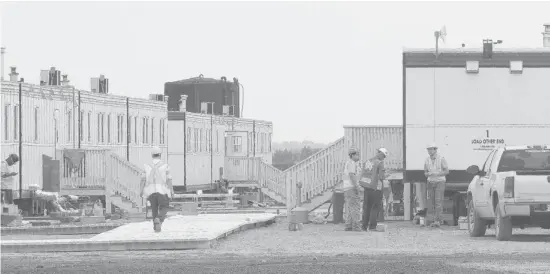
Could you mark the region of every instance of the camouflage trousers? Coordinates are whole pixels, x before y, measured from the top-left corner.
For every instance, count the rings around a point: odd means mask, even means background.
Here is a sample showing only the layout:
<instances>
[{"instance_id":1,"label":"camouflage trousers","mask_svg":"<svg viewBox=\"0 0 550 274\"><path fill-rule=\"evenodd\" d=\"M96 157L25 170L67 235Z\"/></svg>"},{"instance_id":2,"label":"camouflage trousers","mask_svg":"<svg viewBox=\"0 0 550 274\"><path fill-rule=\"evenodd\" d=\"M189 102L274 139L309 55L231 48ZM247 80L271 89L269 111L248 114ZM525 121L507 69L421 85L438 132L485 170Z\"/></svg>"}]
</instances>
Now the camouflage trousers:
<instances>
[{"instance_id":1,"label":"camouflage trousers","mask_svg":"<svg viewBox=\"0 0 550 274\"><path fill-rule=\"evenodd\" d=\"M346 215L345 224L346 228L356 230L361 230L361 202L359 194L356 189L352 189L344 192L345 202L345 207Z\"/></svg>"},{"instance_id":2,"label":"camouflage trousers","mask_svg":"<svg viewBox=\"0 0 550 274\"><path fill-rule=\"evenodd\" d=\"M434 213L434 222L438 221L439 222L443 221L442 215L443 211L443 207L445 187L446 182L428 182L427 187L428 189L427 194L427 198L428 202L432 208L430 209L435 209Z\"/></svg>"}]
</instances>

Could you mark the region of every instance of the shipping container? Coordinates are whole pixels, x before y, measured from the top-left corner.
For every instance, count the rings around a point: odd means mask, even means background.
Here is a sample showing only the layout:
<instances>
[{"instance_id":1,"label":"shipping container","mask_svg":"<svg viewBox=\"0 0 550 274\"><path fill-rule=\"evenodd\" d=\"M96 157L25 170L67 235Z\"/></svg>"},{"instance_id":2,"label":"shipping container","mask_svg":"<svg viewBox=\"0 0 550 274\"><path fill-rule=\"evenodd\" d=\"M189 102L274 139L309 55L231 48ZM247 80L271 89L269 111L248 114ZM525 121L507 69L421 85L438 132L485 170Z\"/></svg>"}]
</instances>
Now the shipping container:
<instances>
[{"instance_id":1,"label":"shipping container","mask_svg":"<svg viewBox=\"0 0 550 274\"><path fill-rule=\"evenodd\" d=\"M346 151L352 146L359 150L360 154L360 160L365 161L375 156L378 149L382 147L386 148L389 152L389 154L385 161L386 169L393 170L403 170L403 143L402 126L344 126L344 131L346 143Z\"/></svg>"},{"instance_id":2,"label":"shipping container","mask_svg":"<svg viewBox=\"0 0 550 274\"><path fill-rule=\"evenodd\" d=\"M467 49L455 50L441 49L437 61L432 50L408 50L403 53L404 105L405 136L403 146L407 148L406 155L406 179L411 182L425 181L423 166L427 156L426 145L434 141L438 144L440 152L448 162L450 170L447 182L461 184L464 191L473 177L465 171L468 166L475 164L481 165L491 149L501 145L544 144L550 143L550 89L548 83L550 76L550 49L495 49L491 58L484 58L482 49Z\"/></svg>"},{"instance_id":3,"label":"shipping container","mask_svg":"<svg viewBox=\"0 0 550 274\"><path fill-rule=\"evenodd\" d=\"M164 90L164 95L169 96L168 103L168 111L179 111L181 95L187 95L186 108L188 112L198 113L202 113L202 103L209 102L214 102L213 112L208 108L207 113L212 113L216 115L223 115L224 111L223 106L232 106L230 116L240 117L241 106L240 105L240 83L234 78L234 82L229 82L224 79L219 80L210 78L205 78L201 76L184 80L165 83Z\"/></svg>"}]
</instances>

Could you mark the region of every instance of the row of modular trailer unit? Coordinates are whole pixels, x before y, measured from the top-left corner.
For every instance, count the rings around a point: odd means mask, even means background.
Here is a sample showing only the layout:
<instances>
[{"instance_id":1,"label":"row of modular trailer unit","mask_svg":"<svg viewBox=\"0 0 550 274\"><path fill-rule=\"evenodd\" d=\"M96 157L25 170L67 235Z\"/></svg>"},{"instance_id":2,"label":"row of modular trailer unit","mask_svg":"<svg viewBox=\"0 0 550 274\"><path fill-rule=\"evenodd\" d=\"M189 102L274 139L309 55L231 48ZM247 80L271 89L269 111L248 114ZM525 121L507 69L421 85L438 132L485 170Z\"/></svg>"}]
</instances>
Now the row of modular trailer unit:
<instances>
[{"instance_id":1,"label":"row of modular trailer unit","mask_svg":"<svg viewBox=\"0 0 550 274\"><path fill-rule=\"evenodd\" d=\"M466 172L467 167L474 164L482 166L490 150L501 145L550 144L550 48L530 49L496 49L491 52L490 46L484 49L440 49L437 57L433 49L405 50L403 54L403 142L405 182L410 183L426 182L423 170L425 160L427 156L426 145L432 142L438 143L440 153L445 157L449 165L450 173L447 177L446 196L453 196L453 213L455 218L466 214L464 199L466 190L473 176ZM411 205L405 216L412 216L414 206L412 198ZM415 189L420 189L417 183Z\"/></svg>"},{"instance_id":2,"label":"row of modular trailer unit","mask_svg":"<svg viewBox=\"0 0 550 274\"><path fill-rule=\"evenodd\" d=\"M162 158L170 164L176 189L186 186L190 189L209 189L214 181L219 179L220 168L230 163L225 157L260 157L267 163L272 164L272 149L271 144L273 128L271 122L233 117L186 112L167 112L168 96L163 96L161 100L142 99L85 91L69 86L45 86L7 81L2 83L1 96L2 113L1 118L1 156L3 160L11 153L19 154L19 129L22 135L20 162L23 171L15 180L14 189L19 191L19 179L23 182L22 189L27 191L31 184L43 188L42 171L42 154L56 159L56 150L67 148L95 149L100 148L110 149L125 159L140 167L151 161L151 149L156 146L163 150ZM22 115L18 116L20 104L22 107ZM21 92L21 105L18 98Z\"/></svg>"},{"instance_id":3,"label":"row of modular trailer unit","mask_svg":"<svg viewBox=\"0 0 550 274\"><path fill-rule=\"evenodd\" d=\"M151 160L150 152L153 146L158 146L162 151L167 152L167 106L166 102L120 96L79 90L69 86L43 86L25 83L3 81L1 88L1 156L2 160L12 153L20 155L20 162L14 167L18 173L18 166L21 165L21 171L15 179L14 189L19 190L19 179L23 190L28 190L30 185L37 185L43 187L42 155L56 159L56 150L67 148L101 148L113 150L120 156L141 167ZM18 153L21 144L22 154ZM165 159L167 153L162 153ZM20 143L20 129L22 138ZM18 114L21 107L21 116Z\"/></svg>"},{"instance_id":4,"label":"row of modular trailer unit","mask_svg":"<svg viewBox=\"0 0 550 274\"><path fill-rule=\"evenodd\" d=\"M272 164L272 148L271 144L273 129L271 122L216 115L196 113L183 111L168 111L169 130L168 139L168 162L171 167L174 187L176 191L185 191L208 190L216 188L215 184L222 177L232 182L237 180L230 175L231 170L238 168L231 165L239 165L241 161L232 161L233 158L240 159L247 157L260 157L265 163Z\"/></svg>"}]
</instances>

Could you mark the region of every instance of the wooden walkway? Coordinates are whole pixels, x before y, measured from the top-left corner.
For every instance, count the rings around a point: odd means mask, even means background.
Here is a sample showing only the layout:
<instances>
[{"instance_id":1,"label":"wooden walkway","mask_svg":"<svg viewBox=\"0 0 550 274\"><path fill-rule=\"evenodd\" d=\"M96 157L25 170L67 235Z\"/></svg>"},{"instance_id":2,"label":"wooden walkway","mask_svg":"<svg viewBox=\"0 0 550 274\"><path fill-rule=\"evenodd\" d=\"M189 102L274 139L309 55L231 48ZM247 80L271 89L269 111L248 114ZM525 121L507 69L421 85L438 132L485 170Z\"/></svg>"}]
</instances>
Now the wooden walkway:
<instances>
[{"instance_id":1,"label":"wooden walkway","mask_svg":"<svg viewBox=\"0 0 550 274\"><path fill-rule=\"evenodd\" d=\"M89 239L30 240L24 240L2 241L1 252L12 253L37 252L68 252L91 251L155 250L178 249L198 249L211 248L216 241L233 233L245 230L268 225L275 222L276 215L269 213L253 213L249 214L214 214L190 216L173 216L166 219L160 233L154 233L152 220L127 224L106 232L97 235Z\"/></svg>"}]
</instances>

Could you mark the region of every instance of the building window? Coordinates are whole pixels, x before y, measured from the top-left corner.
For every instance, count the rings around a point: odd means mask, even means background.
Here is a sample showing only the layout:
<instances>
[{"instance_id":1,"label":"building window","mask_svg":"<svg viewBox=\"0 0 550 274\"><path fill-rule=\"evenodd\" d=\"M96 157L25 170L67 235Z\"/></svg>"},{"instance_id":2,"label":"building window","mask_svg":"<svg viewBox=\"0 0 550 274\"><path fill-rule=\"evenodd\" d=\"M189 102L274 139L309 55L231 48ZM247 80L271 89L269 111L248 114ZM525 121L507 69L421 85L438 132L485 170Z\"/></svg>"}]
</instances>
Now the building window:
<instances>
[{"instance_id":1,"label":"building window","mask_svg":"<svg viewBox=\"0 0 550 274\"><path fill-rule=\"evenodd\" d=\"M72 133L72 112L69 110L67 113L67 121L68 137L67 141L69 142L71 141Z\"/></svg>"},{"instance_id":2,"label":"building window","mask_svg":"<svg viewBox=\"0 0 550 274\"><path fill-rule=\"evenodd\" d=\"M80 111L79 124L79 131L80 141L83 142L84 140L84 122L83 124L85 114L83 110Z\"/></svg>"},{"instance_id":3,"label":"building window","mask_svg":"<svg viewBox=\"0 0 550 274\"><path fill-rule=\"evenodd\" d=\"M220 152L219 151L219 138L220 132L218 129L216 132L216 153Z\"/></svg>"},{"instance_id":4,"label":"building window","mask_svg":"<svg viewBox=\"0 0 550 274\"><path fill-rule=\"evenodd\" d=\"M19 138L19 105L15 105L14 108L14 140L18 140Z\"/></svg>"},{"instance_id":5,"label":"building window","mask_svg":"<svg viewBox=\"0 0 550 274\"><path fill-rule=\"evenodd\" d=\"M242 151L242 137L240 136L233 136L233 152L237 153Z\"/></svg>"},{"instance_id":6,"label":"building window","mask_svg":"<svg viewBox=\"0 0 550 274\"><path fill-rule=\"evenodd\" d=\"M204 150L204 142L205 144L204 137L204 131L201 127L200 131L199 142L200 140L199 148L199 152L205 151Z\"/></svg>"},{"instance_id":7,"label":"building window","mask_svg":"<svg viewBox=\"0 0 550 274\"><path fill-rule=\"evenodd\" d=\"M199 133L199 129L195 128L194 131L194 152L198 152L199 150L199 137L198 139Z\"/></svg>"},{"instance_id":8,"label":"building window","mask_svg":"<svg viewBox=\"0 0 550 274\"><path fill-rule=\"evenodd\" d=\"M160 144L164 144L165 142L165 119L160 119L159 131L160 133Z\"/></svg>"},{"instance_id":9,"label":"building window","mask_svg":"<svg viewBox=\"0 0 550 274\"><path fill-rule=\"evenodd\" d=\"M119 144L123 142L123 134L122 130L123 126L123 115L118 115L117 118L117 143L119 143Z\"/></svg>"},{"instance_id":10,"label":"building window","mask_svg":"<svg viewBox=\"0 0 550 274\"><path fill-rule=\"evenodd\" d=\"M110 145L112 139L111 138L111 114L108 114L107 119L107 141Z\"/></svg>"},{"instance_id":11,"label":"building window","mask_svg":"<svg viewBox=\"0 0 550 274\"><path fill-rule=\"evenodd\" d=\"M104 113L99 113L98 116L98 143L104 143L105 140L104 135L105 137L104 130L105 126L104 121Z\"/></svg>"},{"instance_id":12,"label":"building window","mask_svg":"<svg viewBox=\"0 0 550 274\"><path fill-rule=\"evenodd\" d=\"M212 139L212 130L210 129L208 130L207 131L207 150L208 152L212 152L212 146L213 148Z\"/></svg>"},{"instance_id":13,"label":"building window","mask_svg":"<svg viewBox=\"0 0 550 274\"><path fill-rule=\"evenodd\" d=\"M138 142L138 117L136 117L138 116L134 117L134 143L137 144Z\"/></svg>"},{"instance_id":14,"label":"building window","mask_svg":"<svg viewBox=\"0 0 550 274\"><path fill-rule=\"evenodd\" d=\"M191 143L192 137L192 131L190 127L187 127L186 142L186 150L187 152L191 152L192 150L192 145L191 147L192 141Z\"/></svg>"},{"instance_id":15,"label":"building window","mask_svg":"<svg viewBox=\"0 0 550 274\"><path fill-rule=\"evenodd\" d=\"M4 108L4 140L9 140L9 125L8 127L9 121L9 113L10 105L5 105Z\"/></svg>"},{"instance_id":16,"label":"building window","mask_svg":"<svg viewBox=\"0 0 550 274\"><path fill-rule=\"evenodd\" d=\"M34 141L37 142L38 142L38 133L39 115L39 109L40 108L36 107L34 109Z\"/></svg>"},{"instance_id":17,"label":"building window","mask_svg":"<svg viewBox=\"0 0 550 274\"><path fill-rule=\"evenodd\" d=\"M268 152L272 152L272 133L269 133L268 138L268 142L269 148Z\"/></svg>"},{"instance_id":18,"label":"building window","mask_svg":"<svg viewBox=\"0 0 550 274\"><path fill-rule=\"evenodd\" d=\"M128 143L131 143L132 139L131 137L132 127L132 116L129 116L127 122L127 138Z\"/></svg>"},{"instance_id":19,"label":"building window","mask_svg":"<svg viewBox=\"0 0 550 274\"><path fill-rule=\"evenodd\" d=\"M91 118L92 114L90 111L88 114L87 124L87 128L88 142L91 142Z\"/></svg>"},{"instance_id":20,"label":"building window","mask_svg":"<svg viewBox=\"0 0 550 274\"><path fill-rule=\"evenodd\" d=\"M151 118L151 144L154 144L154 118Z\"/></svg>"},{"instance_id":21,"label":"building window","mask_svg":"<svg viewBox=\"0 0 550 274\"><path fill-rule=\"evenodd\" d=\"M147 118L143 117L142 120L142 143L146 144L147 143L146 139L147 141L147 134L146 127L147 121L146 123Z\"/></svg>"}]
</instances>

